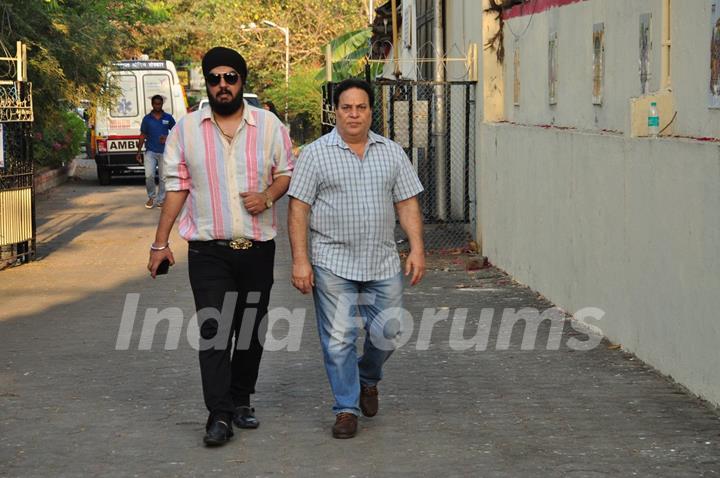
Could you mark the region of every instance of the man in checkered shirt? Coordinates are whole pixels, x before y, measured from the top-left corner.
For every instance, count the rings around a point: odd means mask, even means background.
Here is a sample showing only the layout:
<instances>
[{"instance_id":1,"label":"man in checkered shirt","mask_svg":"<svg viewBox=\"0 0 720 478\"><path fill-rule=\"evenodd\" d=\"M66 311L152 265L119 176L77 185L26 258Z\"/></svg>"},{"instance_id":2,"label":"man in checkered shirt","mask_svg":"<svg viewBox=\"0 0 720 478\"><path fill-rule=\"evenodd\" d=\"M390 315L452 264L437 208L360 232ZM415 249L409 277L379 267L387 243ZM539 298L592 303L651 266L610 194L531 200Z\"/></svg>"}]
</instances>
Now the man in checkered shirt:
<instances>
[{"instance_id":1,"label":"man in checkered shirt","mask_svg":"<svg viewBox=\"0 0 720 478\"><path fill-rule=\"evenodd\" d=\"M335 400L333 408L336 418L332 431L335 438L350 438L356 435L358 415L374 416L378 409L378 383L382 377L382 366L394 349L394 341L402 332L402 300L403 282L400 262L394 241L395 211L409 240L410 250L405 266L405 272L413 286L421 280L425 271L422 220L417 195L424 190L401 145L370 131L374 95L371 86L365 81L353 79L341 82L335 89L336 128L304 149L296 165L290 187L289 233L293 257L292 283L303 294L313 292L318 326L326 370ZM356 310L362 318L366 334L363 354L358 360L355 343L359 332L355 320ZM310 231L311 258L307 257L308 227Z\"/></svg>"}]
</instances>

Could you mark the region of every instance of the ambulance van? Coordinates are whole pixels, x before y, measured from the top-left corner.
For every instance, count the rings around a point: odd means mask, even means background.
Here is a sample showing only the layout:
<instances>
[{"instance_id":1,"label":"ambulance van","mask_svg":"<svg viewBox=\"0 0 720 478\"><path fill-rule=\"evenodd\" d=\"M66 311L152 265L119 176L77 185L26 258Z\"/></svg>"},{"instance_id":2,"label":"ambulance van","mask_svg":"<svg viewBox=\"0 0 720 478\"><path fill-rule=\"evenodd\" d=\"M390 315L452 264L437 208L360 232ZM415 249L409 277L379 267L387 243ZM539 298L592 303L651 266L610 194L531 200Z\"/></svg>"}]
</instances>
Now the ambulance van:
<instances>
[{"instance_id":1,"label":"ambulance van","mask_svg":"<svg viewBox=\"0 0 720 478\"><path fill-rule=\"evenodd\" d=\"M186 114L187 108L186 98L175 67L171 61L159 60L129 60L112 63L107 75L107 83L115 93L108 106L99 106L96 110L92 144L92 153L96 162L98 179L101 185L109 185L113 176L132 175L144 175L144 166L136 161L142 118L152 110L151 99L154 95L161 95L164 99L164 111L172 115L176 121Z\"/></svg>"}]
</instances>

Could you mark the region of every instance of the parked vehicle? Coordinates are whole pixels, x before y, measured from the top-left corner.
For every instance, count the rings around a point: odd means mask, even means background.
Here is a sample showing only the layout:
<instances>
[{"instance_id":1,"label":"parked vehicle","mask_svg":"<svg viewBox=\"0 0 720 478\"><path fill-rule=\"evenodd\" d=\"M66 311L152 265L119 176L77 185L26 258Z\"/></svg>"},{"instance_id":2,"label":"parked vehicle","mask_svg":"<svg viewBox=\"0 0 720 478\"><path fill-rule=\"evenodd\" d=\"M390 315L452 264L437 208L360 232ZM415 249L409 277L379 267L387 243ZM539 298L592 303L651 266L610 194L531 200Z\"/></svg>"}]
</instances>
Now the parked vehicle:
<instances>
[{"instance_id":1,"label":"parked vehicle","mask_svg":"<svg viewBox=\"0 0 720 478\"><path fill-rule=\"evenodd\" d=\"M163 109L177 120L187 113L186 99L174 65L171 61L159 60L131 60L117 62L110 66L107 76L107 86L117 88L118 93L107 108L101 106L96 109L92 154L96 162L98 179L101 185L109 185L113 176L126 175L144 175L144 167L136 161L141 122L144 116L152 110L151 99L154 95L161 95L164 99Z\"/></svg>"},{"instance_id":2,"label":"parked vehicle","mask_svg":"<svg viewBox=\"0 0 720 478\"><path fill-rule=\"evenodd\" d=\"M251 105L260 108L262 107L257 95L252 93L244 93L243 98ZM195 111L201 109L209 104L208 98L203 98L198 104L192 107L189 111Z\"/></svg>"}]
</instances>

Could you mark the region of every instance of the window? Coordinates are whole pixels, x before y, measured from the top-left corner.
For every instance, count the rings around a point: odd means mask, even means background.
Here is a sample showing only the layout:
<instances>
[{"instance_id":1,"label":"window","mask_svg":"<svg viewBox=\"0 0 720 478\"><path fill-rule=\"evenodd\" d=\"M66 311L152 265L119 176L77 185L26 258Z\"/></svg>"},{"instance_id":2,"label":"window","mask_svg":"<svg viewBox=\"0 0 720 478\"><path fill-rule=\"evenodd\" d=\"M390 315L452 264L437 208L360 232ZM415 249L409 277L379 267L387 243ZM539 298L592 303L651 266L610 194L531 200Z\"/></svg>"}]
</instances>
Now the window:
<instances>
[{"instance_id":1,"label":"window","mask_svg":"<svg viewBox=\"0 0 720 478\"><path fill-rule=\"evenodd\" d=\"M109 79L111 84L119 89L119 96L114 102L110 112L110 116L118 118L130 117L134 117L138 115L138 102L137 81L134 74L111 73Z\"/></svg>"},{"instance_id":2,"label":"window","mask_svg":"<svg viewBox=\"0 0 720 478\"><path fill-rule=\"evenodd\" d=\"M146 114L152 111L151 98L156 95L159 95L163 97L164 101L163 110L173 115L173 108L171 84L171 79L169 73L158 73L156 74L145 74L143 77L143 82L145 101L145 110Z\"/></svg>"}]
</instances>

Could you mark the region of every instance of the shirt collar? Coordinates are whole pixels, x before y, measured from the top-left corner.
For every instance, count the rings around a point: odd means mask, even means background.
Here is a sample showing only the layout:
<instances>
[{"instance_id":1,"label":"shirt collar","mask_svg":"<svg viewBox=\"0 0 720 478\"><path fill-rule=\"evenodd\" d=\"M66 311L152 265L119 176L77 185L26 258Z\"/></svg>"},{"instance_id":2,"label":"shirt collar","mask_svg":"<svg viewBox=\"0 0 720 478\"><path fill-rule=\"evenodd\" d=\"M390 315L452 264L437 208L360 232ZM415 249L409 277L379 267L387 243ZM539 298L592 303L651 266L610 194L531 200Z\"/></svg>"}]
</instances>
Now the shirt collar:
<instances>
[{"instance_id":1,"label":"shirt collar","mask_svg":"<svg viewBox=\"0 0 720 478\"><path fill-rule=\"evenodd\" d=\"M330 146L337 146L344 149L349 149L349 147L345 141L343 140L338 131L336 127L328 134L327 145ZM370 130L368 134L368 144L372 144L379 143L386 144L389 140L381 135L377 134Z\"/></svg>"},{"instance_id":2,"label":"shirt collar","mask_svg":"<svg viewBox=\"0 0 720 478\"><path fill-rule=\"evenodd\" d=\"M250 109L251 107L246 100L243 100L244 105L243 110L243 116L241 122L244 122L251 126L256 126L256 122L254 117L251 113ZM200 121L202 122L206 120L209 120L215 123L211 107L200 109L201 117Z\"/></svg>"}]
</instances>

